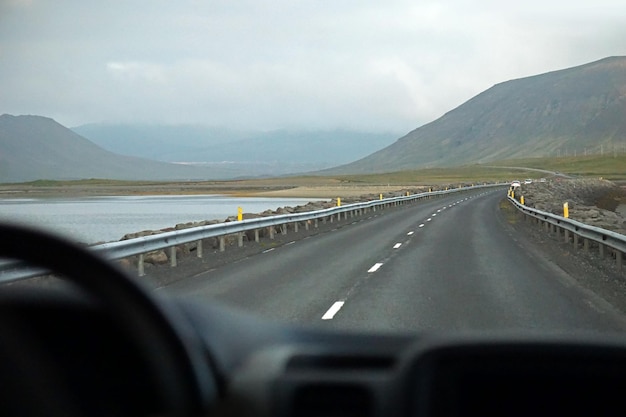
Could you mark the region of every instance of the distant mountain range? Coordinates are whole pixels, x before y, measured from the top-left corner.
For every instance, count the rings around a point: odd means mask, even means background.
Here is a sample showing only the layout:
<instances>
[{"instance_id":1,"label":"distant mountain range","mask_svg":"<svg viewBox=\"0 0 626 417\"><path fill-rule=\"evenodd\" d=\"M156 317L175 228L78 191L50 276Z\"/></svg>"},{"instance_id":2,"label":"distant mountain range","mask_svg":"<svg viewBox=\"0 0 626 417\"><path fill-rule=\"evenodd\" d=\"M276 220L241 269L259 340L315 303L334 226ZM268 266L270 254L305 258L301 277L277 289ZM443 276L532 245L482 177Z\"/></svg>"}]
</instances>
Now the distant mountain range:
<instances>
[{"instance_id":1,"label":"distant mountain range","mask_svg":"<svg viewBox=\"0 0 626 417\"><path fill-rule=\"evenodd\" d=\"M322 169L359 158L385 146L393 141L394 136L390 134L370 134L345 131L325 132L320 131L310 132L279 131L264 133L239 132L195 126L86 125L71 130L49 118L38 116L14 116L7 114L0 116L0 182L20 182L41 179L72 179L97 178L139 180L214 180L266 176L275 176ZM95 137L102 147L75 132ZM178 161L182 163L170 163L162 161Z\"/></svg>"},{"instance_id":2,"label":"distant mountain range","mask_svg":"<svg viewBox=\"0 0 626 417\"><path fill-rule=\"evenodd\" d=\"M328 174L382 172L431 167L480 163L511 158L533 157L597 153L616 145L622 148L626 145L626 57L610 57L586 65L506 82L496 85L430 123L416 129L389 146L358 161L322 172Z\"/></svg>"},{"instance_id":3,"label":"distant mountain range","mask_svg":"<svg viewBox=\"0 0 626 417\"><path fill-rule=\"evenodd\" d=\"M192 125L91 124L70 128L75 132L105 149L120 154L168 162L221 163L225 162L255 165L275 166L270 174L276 174L279 166L284 166L280 173L291 173L332 167L350 162L366 156L391 144L397 139L398 135L393 133L371 133L341 130L324 131L320 130L296 130L248 131Z\"/></svg>"},{"instance_id":4,"label":"distant mountain range","mask_svg":"<svg viewBox=\"0 0 626 417\"><path fill-rule=\"evenodd\" d=\"M481 163L502 159L593 152L613 146L626 146L626 57L612 57L581 66L497 84L436 120L417 129L394 142L392 134L369 134L345 131L299 131L247 132L192 126L86 125L70 130L51 119L39 116L0 116L0 182L16 182L40 179L69 179L92 178L158 180L200 180L279 175L316 170L321 174L341 174L387 172L416 168Z\"/></svg>"},{"instance_id":5,"label":"distant mountain range","mask_svg":"<svg viewBox=\"0 0 626 417\"><path fill-rule=\"evenodd\" d=\"M103 149L49 118L38 116L13 116L5 114L0 117L0 182L20 182L41 179L56 179L61 180L95 178L143 180L206 179L205 173L195 167L171 164L133 157L118 155Z\"/></svg>"}]
</instances>

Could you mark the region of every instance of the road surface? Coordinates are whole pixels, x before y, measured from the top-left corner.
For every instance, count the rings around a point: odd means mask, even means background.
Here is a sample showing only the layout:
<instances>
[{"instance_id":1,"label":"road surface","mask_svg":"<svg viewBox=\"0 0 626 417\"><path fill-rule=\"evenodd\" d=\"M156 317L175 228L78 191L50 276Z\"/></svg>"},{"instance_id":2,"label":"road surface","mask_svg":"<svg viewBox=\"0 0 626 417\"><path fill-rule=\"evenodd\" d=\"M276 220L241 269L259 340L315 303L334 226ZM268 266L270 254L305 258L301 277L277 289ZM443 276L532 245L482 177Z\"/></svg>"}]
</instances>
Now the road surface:
<instances>
[{"instance_id":1,"label":"road surface","mask_svg":"<svg viewBox=\"0 0 626 417\"><path fill-rule=\"evenodd\" d=\"M166 292L196 296L203 300L216 300L271 319L343 329L383 331L460 330L520 330L560 332L582 331L621 332L626 329L626 318L595 294L581 287L562 270L535 250L519 243L499 211L499 203L505 195L505 190L482 190L423 201L414 204L371 213L350 223L343 223L335 230L292 242L178 282L165 288Z\"/></svg>"}]
</instances>

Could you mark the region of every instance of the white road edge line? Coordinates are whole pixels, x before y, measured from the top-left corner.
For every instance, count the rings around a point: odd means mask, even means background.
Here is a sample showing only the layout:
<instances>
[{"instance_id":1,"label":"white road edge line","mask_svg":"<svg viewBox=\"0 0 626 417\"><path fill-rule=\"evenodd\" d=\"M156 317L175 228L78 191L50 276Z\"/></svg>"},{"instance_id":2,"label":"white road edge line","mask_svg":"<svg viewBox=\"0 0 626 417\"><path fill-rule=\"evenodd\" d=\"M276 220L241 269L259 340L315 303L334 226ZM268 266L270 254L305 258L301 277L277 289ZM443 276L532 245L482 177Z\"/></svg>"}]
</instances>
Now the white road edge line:
<instances>
[{"instance_id":1,"label":"white road edge line","mask_svg":"<svg viewBox=\"0 0 626 417\"><path fill-rule=\"evenodd\" d=\"M322 317L322 320L330 320L334 318L334 317L344 304L344 301L337 301L332 305Z\"/></svg>"},{"instance_id":2,"label":"white road edge line","mask_svg":"<svg viewBox=\"0 0 626 417\"><path fill-rule=\"evenodd\" d=\"M371 267L367 272L370 273L376 272L383 264L384 263L377 263Z\"/></svg>"},{"instance_id":3,"label":"white road edge line","mask_svg":"<svg viewBox=\"0 0 626 417\"><path fill-rule=\"evenodd\" d=\"M275 248L271 248L266 250L265 250L261 253L267 253L272 251L276 249Z\"/></svg>"},{"instance_id":4,"label":"white road edge line","mask_svg":"<svg viewBox=\"0 0 626 417\"><path fill-rule=\"evenodd\" d=\"M429 222L433 219L431 218L429 218L425 221Z\"/></svg>"},{"instance_id":5,"label":"white road edge line","mask_svg":"<svg viewBox=\"0 0 626 417\"><path fill-rule=\"evenodd\" d=\"M418 226L421 228L425 226L426 225L423 223Z\"/></svg>"},{"instance_id":6,"label":"white road edge line","mask_svg":"<svg viewBox=\"0 0 626 417\"><path fill-rule=\"evenodd\" d=\"M406 234L409 236L410 236L414 234L414 231L411 231Z\"/></svg>"},{"instance_id":7,"label":"white road edge line","mask_svg":"<svg viewBox=\"0 0 626 417\"><path fill-rule=\"evenodd\" d=\"M402 245L402 243L397 243L392 247L395 249L397 249L401 247Z\"/></svg>"}]
</instances>

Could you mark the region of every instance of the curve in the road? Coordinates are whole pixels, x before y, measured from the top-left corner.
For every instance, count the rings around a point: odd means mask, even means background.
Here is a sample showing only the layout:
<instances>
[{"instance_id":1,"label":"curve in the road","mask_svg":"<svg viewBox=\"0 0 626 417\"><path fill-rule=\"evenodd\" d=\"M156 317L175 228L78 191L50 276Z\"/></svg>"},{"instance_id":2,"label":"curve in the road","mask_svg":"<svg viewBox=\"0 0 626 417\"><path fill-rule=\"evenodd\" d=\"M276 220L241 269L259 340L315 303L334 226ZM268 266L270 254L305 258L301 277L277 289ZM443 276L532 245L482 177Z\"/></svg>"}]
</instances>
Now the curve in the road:
<instances>
[{"instance_id":1,"label":"curve in the road","mask_svg":"<svg viewBox=\"0 0 626 417\"><path fill-rule=\"evenodd\" d=\"M361 330L386 330L415 331L433 329L477 330L535 330L564 332L579 331L621 331L626 328L624 318L592 294L581 288L549 260L520 246L499 215L499 202L506 196L502 190L477 190L460 196L449 196L376 212L367 217L339 226L330 232L293 242L177 283L168 290L228 303L257 314L279 320Z\"/></svg>"}]
</instances>

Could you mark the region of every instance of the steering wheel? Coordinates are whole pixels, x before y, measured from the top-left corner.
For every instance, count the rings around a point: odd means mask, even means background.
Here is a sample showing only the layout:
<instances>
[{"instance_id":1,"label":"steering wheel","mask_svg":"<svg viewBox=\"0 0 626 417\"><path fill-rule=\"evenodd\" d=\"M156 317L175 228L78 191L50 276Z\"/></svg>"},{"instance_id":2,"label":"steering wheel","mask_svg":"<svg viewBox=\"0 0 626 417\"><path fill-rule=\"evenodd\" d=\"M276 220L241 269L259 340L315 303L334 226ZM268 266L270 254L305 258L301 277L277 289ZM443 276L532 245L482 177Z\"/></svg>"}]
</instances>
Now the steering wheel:
<instances>
[{"instance_id":1,"label":"steering wheel","mask_svg":"<svg viewBox=\"0 0 626 417\"><path fill-rule=\"evenodd\" d=\"M96 254L67 241L43 232L20 226L0 224L0 257L23 261L30 265L43 268L59 274L97 300L116 325L127 334L147 363L151 379L158 390L159 399L163 405L165 415L196 415L207 410L215 398L217 392L215 379L208 359L205 355L197 337L185 321L178 317L179 312L170 306L158 302L136 282L132 280L119 268ZM0 354L6 353L0 349Z\"/></svg>"}]
</instances>

